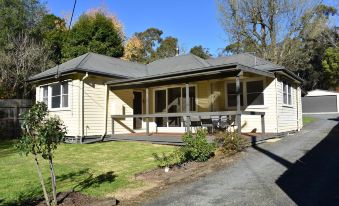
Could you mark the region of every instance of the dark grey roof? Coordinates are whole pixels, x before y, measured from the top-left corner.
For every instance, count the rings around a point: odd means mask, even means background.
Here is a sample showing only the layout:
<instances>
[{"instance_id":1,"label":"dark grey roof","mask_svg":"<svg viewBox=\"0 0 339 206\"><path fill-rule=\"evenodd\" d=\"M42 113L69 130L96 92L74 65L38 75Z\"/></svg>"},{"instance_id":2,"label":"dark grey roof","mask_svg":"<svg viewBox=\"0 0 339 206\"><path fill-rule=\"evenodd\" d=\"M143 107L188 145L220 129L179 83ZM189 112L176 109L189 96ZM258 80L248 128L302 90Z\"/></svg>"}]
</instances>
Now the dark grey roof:
<instances>
[{"instance_id":1,"label":"dark grey roof","mask_svg":"<svg viewBox=\"0 0 339 206\"><path fill-rule=\"evenodd\" d=\"M238 63L248 67L254 68L259 70L268 71L272 71L277 70L285 68L281 66L270 62L251 54L247 53L243 53L241 54L240 54L229 56L214 58L213 58L206 60L208 63L215 66L228 63Z\"/></svg>"},{"instance_id":2,"label":"dark grey roof","mask_svg":"<svg viewBox=\"0 0 339 206\"><path fill-rule=\"evenodd\" d=\"M73 71L78 71L89 72L102 75L129 78L137 77L146 75L146 66L144 65L122 60L117 58L114 58L103 55L92 53L87 53L76 58L70 60L62 64L45 71L29 78L30 81L41 79L59 74L72 72Z\"/></svg>"},{"instance_id":3,"label":"dark grey roof","mask_svg":"<svg viewBox=\"0 0 339 206\"><path fill-rule=\"evenodd\" d=\"M115 58L93 53L87 53L41 73L31 77L28 81L32 81L42 79L59 74L71 72L75 71L79 72L90 72L95 74L99 74L112 77L119 77L127 79L134 79L159 76L191 71L231 64L244 66L259 71L268 73L283 70L290 74L292 73L283 67L260 58L248 53L246 53L224 57L212 58L205 60L198 57L192 54L181 55L173 57L158 60L146 65L130 62ZM298 76L294 75L293 77L300 80Z\"/></svg>"},{"instance_id":4,"label":"dark grey roof","mask_svg":"<svg viewBox=\"0 0 339 206\"><path fill-rule=\"evenodd\" d=\"M192 54L188 54L184 55L181 55L163 59L157 60L147 65L148 75L152 75L166 74L184 71L199 69L205 67L210 66L206 61Z\"/></svg>"}]
</instances>

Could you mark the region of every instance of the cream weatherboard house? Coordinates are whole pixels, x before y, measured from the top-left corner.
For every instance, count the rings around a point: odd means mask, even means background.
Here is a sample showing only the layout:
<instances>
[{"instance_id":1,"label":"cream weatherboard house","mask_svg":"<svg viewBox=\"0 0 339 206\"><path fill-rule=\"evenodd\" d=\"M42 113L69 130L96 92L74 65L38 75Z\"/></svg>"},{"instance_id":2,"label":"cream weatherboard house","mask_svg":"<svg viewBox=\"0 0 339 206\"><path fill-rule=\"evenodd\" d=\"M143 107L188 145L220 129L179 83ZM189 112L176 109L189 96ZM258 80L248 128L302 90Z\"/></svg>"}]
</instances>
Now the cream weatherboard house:
<instances>
[{"instance_id":1,"label":"cream weatherboard house","mask_svg":"<svg viewBox=\"0 0 339 206\"><path fill-rule=\"evenodd\" d=\"M248 53L204 60L191 54L177 56L158 60L146 65L126 61L93 53L87 53L32 77L28 80L36 86L36 100L46 102L51 114L58 115L64 122L68 130L67 136L78 137L99 136L103 137L114 134L145 133L182 133L196 126L209 127L209 119L213 128L223 120L229 122L233 121L236 129L241 123L241 132L251 132L282 133L300 130L302 126L301 86L302 80L288 69L264 60Z\"/></svg>"}]
</instances>

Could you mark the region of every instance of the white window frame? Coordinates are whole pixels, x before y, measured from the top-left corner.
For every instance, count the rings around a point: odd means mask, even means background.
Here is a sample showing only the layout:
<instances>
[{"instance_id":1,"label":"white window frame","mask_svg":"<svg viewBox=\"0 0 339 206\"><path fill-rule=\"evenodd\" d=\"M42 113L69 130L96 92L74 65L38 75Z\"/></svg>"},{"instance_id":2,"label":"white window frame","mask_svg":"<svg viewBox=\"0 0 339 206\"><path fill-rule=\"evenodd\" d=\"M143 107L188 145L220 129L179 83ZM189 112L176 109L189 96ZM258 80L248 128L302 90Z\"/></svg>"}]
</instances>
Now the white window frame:
<instances>
[{"instance_id":1,"label":"white window frame","mask_svg":"<svg viewBox=\"0 0 339 206\"><path fill-rule=\"evenodd\" d=\"M243 89L242 93L243 97L243 106L240 107L243 109L263 109L268 108L268 107L265 95L265 90L267 86L267 79L262 77L259 77L255 78L241 79L240 81L243 85ZM264 104L262 105L248 105L247 98L247 82L252 82L254 81L262 81L263 83L263 92ZM232 83L236 83L235 80L226 80L225 83L225 108L231 110L235 110L236 108L236 106L229 107L228 104L228 87L227 89L228 84Z\"/></svg>"},{"instance_id":2,"label":"white window frame","mask_svg":"<svg viewBox=\"0 0 339 206\"><path fill-rule=\"evenodd\" d=\"M72 86L71 81L67 80L67 81L58 82L48 83L50 84L41 85L40 87L41 95L40 100L42 103L44 99L43 96L43 91L44 87L47 87L48 89L48 98L47 100L48 104L47 104L49 112L50 111L57 111L70 110L71 106L71 99L72 95L71 94L71 90ZM52 108L52 85L56 85L54 84L60 84L60 107L56 108ZM66 94L63 94L63 84L67 84L68 88L68 95L67 93L68 99L68 106L66 107L62 107L63 97Z\"/></svg>"},{"instance_id":3,"label":"white window frame","mask_svg":"<svg viewBox=\"0 0 339 206\"><path fill-rule=\"evenodd\" d=\"M289 107L293 107L294 103L293 98L293 88L292 84L291 84L287 82L283 81L282 84L282 100L283 106ZM284 98L284 94L286 94L286 104ZM286 92L284 92L284 87L286 90Z\"/></svg>"}]
</instances>

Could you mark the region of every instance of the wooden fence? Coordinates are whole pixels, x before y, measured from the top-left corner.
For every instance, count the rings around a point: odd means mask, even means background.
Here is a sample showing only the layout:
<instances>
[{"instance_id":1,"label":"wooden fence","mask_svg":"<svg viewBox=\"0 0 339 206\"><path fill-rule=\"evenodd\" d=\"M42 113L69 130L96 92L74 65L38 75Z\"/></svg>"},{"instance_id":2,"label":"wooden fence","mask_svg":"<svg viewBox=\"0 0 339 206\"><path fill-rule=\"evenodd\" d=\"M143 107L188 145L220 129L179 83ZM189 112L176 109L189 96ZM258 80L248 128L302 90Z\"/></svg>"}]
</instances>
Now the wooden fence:
<instances>
[{"instance_id":1,"label":"wooden fence","mask_svg":"<svg viewBox=\"0 0 339 206\"><path fill-rule=\"evenodd\" d=\"M0 139L5 138L9 138L18 137L20 134L21 128L20 130L21 119L21 115L31 107L33 103L33 101L28 99L0 99Z\"/></svg>"}]
</instances>

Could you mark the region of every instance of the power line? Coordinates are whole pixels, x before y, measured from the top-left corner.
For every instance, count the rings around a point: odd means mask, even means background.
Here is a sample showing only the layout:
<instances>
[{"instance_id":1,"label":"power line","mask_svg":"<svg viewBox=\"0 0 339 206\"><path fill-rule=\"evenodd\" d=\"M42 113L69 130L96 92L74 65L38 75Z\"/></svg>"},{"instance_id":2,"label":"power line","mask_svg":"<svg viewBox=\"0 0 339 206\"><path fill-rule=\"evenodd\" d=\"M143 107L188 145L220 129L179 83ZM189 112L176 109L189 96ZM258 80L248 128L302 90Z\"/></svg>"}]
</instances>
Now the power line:
<instances>
[{"instance_id":1,"label":"power line","mask_svg":"<svg viewBox=\"0 0 339 206\"><path fill-rule=\"evenodd\" d=\"M69 31L72 23L72 21L73 17L76 5L77 0L74 0L74 5L73 6L72 13L69 25Z\"/></svg>"}]
</instances>

